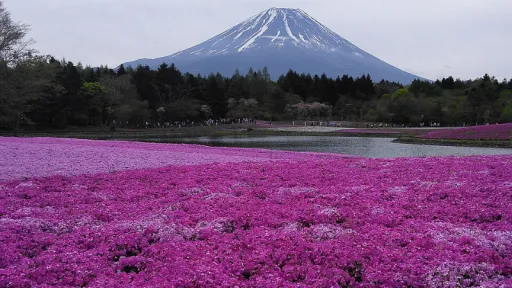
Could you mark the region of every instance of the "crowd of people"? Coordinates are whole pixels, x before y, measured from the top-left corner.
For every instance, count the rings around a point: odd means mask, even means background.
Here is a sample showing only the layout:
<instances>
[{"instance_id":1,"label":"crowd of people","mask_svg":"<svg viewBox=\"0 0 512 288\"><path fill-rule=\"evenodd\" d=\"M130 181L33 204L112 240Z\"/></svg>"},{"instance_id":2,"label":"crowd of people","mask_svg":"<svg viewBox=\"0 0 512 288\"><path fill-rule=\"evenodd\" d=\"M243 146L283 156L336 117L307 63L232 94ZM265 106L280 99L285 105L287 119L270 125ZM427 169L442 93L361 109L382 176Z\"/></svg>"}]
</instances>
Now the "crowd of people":
<instances>
[{"instance_id":1,"label":"crowd of people","mask_svg":"<svg viewBox=\"0 0 512 288\"><path fill-rule=\"evenodd\" d=\"M128 121L124 122L114 120L110 122L105 123L106 126L124 128L130 127L139 129L144 128L144 129L157 128L178 128L198 126L213 126L233 124L256 124L256 120L251 118L228 118L214 119L208 118L210 119L199 122L192 121L188 120L184 121L162 122L164 123L156 122L149 122L133 124Z\"/></svg>"},{"instance_id":2,"label":"crowd of people","mask_svg":"<svg viewBox=\"0 0 512 288\"><path fill-rule=\"evenodd\" d=\"M213 126L235 124L257 124L257 120L250 118L225 118L215 119L209 118L209 119L198 122L187 120L188 121L158 122L146 122L142 124L132 124L127 121L125 122L117 122L114 120L110 123L104 123L108 126L122 128L126 128L130 127L139 129L160 128L180 128L198 126ZM414 125L408 124L384 123L349 122L345 121L300 121L300 124L295 121L291 121L292 126L300 125L304 122L304 126L318 126L341 127L350 127L383 128L404 128L415 127ZM441 127L441 122L430 122L428 123L420 123L418 127ZM272 121L259 121L260 124L268 125L272 125ZM467 123L463 123L462 126L465 127Z\"/></svg>"},{"instance_id":3,"label":"crowd of people","mask_svg":"<svg viewBox=\"0 0 512 288\"><path fill-rule=\"evenodd\" d=\"M255 124L257 120L250 118L231 118L211 119L210 117L210 119L203 121L203 124L207 126L213 126L231 124Z\"/></svg>"}]
</instances>

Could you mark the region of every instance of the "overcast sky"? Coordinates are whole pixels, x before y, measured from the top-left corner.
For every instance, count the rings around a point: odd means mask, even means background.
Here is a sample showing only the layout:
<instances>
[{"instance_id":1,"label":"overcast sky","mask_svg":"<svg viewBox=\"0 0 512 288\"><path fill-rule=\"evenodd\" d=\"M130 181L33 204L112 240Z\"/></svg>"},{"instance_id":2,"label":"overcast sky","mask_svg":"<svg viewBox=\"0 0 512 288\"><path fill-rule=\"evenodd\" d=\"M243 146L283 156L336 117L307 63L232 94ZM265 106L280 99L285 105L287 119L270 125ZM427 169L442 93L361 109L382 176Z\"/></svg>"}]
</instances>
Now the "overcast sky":
<instances>
[{"instance_id":1,"label":"overcast sky","mask_svg":"<svg viewBox=\"0 0 512 288\"><path fill-rule=\"evenodd\" d=\"M325 25L360 48L389 63L409 72L431 79L435 79L451 75L464 79L480 77L487 73L500 79L512 77L512 0L316 0L166 0L2 0L15 20L30 24L32 29L30 36L37 41L35 47L43 53L76 62L92 65L106 64L113 67L121 63L142 58L154 58L169 55L202 42L224 31L255 14L272 7L300 8Z\"/></svg>"}]
</instances>

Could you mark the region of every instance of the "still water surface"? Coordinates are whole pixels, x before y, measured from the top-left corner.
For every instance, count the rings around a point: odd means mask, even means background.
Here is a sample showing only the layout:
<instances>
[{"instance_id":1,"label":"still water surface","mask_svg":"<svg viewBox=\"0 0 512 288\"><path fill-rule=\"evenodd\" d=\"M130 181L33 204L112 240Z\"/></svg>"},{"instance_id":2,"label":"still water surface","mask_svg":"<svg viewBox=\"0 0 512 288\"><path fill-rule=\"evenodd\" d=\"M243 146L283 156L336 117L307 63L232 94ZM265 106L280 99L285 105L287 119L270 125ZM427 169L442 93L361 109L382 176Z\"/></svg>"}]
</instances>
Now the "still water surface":
<instances>
[{"instance_id":1,"label":"still water surface","mask_svg":"<svg viewBox=\"0 0 512 288\"><path fill-rule=\"evenodd\" d=\"M502 148L487 148L465 147L442 146L407 144L393 143L391 138L351 137L332 137L310 136L263 136L261 137L207 137L187 138L161 139L160 142L192 144L198 144L212 146L239 147L244 148L261 148L279 150L337 153L358 156L376 158L409 157L442 156L491 155L499 155L512 154L512 149ZM155 142L159 139L151 139Z\"/></svg>"}]
</instances>

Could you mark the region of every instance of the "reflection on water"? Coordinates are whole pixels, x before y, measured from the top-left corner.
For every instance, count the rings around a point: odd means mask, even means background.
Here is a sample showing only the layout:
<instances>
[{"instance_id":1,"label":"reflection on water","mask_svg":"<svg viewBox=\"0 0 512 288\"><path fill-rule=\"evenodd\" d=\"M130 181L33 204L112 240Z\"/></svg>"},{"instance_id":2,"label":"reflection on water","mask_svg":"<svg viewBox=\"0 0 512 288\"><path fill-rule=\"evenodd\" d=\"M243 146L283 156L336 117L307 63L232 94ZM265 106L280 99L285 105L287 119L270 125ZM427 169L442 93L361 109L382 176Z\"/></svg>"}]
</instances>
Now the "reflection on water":
<instances>
[{"instance_id":1,"label":"reflection on water","mask_svg":"<svg viewBox=\"0 0 512 288\"><path fill-rule=\"evenodd\" d=\"M239 147L246 148L261 148L281 150L336 153L366 157L377 158L406 157L441 156L492 155L512 154L512 149L500 148L453 147L449 146L420 145L393 143L391 138L349 137L332 137L310 136L265 136L261 137L209 137L187 138L163 139L147 139L153 141L173 143L199 144L211 146Z\"/></svg>"}]
</instances>

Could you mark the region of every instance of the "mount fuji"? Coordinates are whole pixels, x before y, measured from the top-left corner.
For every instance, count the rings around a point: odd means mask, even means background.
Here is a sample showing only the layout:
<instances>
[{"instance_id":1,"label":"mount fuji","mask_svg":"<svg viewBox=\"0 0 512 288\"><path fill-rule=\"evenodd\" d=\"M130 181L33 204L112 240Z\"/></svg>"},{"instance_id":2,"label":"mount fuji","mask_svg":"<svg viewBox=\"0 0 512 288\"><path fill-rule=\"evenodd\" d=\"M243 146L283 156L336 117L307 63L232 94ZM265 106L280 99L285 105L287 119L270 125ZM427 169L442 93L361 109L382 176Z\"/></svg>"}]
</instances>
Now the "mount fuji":
<instances>
[{"instance_id":1,"label":"mount fuji","mask_svg":"<svg viewBox=\"0 0 512 288\"><path fill-rule=\"evenodd\" d=\"M252 17L224 32L200 44L168 56L152 59L142 59L122 64L126 67L130 66L134 68L141 65L155 69L164 62L168 64L174 63L177 68L184 72L206 75L219 72L225 76L231 76L238 68L243 74L251 67L256 70L267 66L269 73L274 80L291 69L299 73L322 74L332 77L341 76L345 74L356 77L369 73L374 81L379 81L383 79L408 84L420 77L401 70L379 59L364 51L331 30L300 9L276 8L271 8Z\"/></svg>"}]
</instances>

